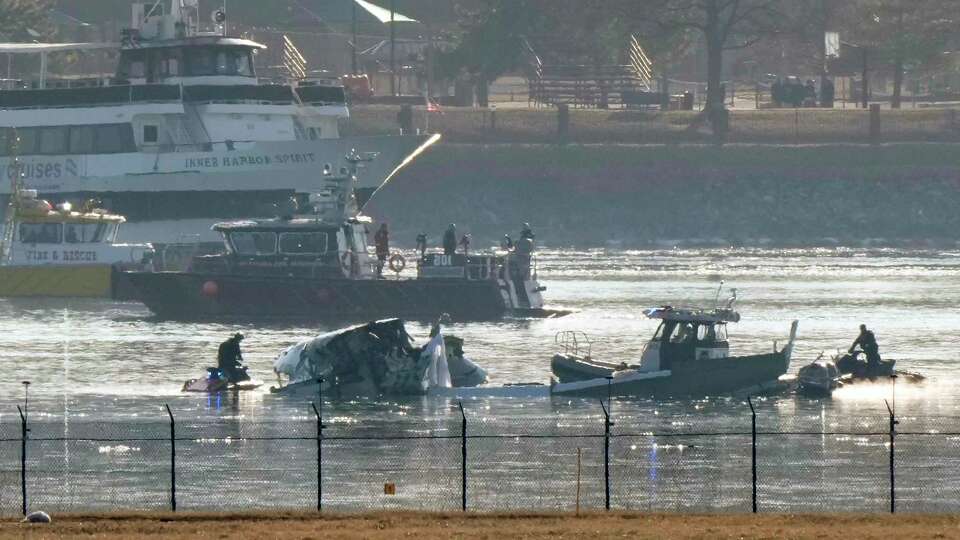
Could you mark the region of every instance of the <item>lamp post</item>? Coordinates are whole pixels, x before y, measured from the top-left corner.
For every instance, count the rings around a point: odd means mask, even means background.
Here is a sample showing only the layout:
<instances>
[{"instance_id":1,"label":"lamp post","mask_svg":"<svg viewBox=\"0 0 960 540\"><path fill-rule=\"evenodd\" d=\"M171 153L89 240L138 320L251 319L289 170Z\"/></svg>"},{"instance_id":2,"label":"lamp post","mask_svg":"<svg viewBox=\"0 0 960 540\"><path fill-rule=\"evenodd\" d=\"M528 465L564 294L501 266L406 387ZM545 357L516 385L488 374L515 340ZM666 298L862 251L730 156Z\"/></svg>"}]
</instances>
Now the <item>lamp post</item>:
<instances>
[{"instance_id":1,"label":"lamp post","mask_svg":"<svg viewBox=\"0 0 960 540\"><path fill-rule=\"evenodd\" d=\"M358 23L357 6L356 2L352 2L352 40L351 44L352 54L352 74L356 75L358 73L357 56L357 41Z\"/></svg>"}]
</instances>

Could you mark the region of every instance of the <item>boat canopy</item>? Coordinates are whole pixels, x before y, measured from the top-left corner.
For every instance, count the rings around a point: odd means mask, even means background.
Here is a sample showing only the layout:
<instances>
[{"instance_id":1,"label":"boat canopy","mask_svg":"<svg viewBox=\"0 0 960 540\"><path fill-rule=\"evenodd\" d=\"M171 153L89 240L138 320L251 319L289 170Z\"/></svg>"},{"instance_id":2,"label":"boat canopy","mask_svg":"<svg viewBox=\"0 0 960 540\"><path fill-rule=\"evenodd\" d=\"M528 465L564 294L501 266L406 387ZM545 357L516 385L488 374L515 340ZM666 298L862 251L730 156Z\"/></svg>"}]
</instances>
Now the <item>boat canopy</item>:
<instances>
[{"instance_id":1,"label":"boat canopy","mask_svg":"<svg viewBox=\"0 0 960 540\"><path fill-rule=\"evenodd\" d=\"M714 308L715 309L693 308L675 308L671 306L663 306L659 307L647 309L642 313L649 318L665 320L711 324L730 322L738 322L740 319L740 314L732 309Z\"/></svg>"},{"instance_id":2,"label":"boat canopy","mask_svg":"<svg viewBox=\"0 0 960 540\"><path fill-rule=\"evenodd\" d=\"M271 231L275 232L292 231L321 231L326 232L339 230L339 225L311 218L295 218L290 220L278 219L250 220L217 223L212 226L211 230L222 233L249 231Z\"/></svg>"}]
</instances>

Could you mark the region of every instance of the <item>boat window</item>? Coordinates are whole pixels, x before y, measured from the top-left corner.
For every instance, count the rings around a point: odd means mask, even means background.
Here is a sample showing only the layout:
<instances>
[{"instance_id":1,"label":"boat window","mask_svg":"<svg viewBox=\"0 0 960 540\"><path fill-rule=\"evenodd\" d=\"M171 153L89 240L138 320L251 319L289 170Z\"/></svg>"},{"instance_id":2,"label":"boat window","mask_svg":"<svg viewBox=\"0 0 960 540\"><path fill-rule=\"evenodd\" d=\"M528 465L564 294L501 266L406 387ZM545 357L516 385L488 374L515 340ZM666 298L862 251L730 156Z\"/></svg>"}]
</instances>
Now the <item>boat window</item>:
<instances>
[{"instance_id":1,"label":"boat window","mask_svg":"<svg viewBox=\"0 0 960 540\"><path fill-rule=\"evenodd\" d=\"M248 51L243 49L234 49L233 54L236 74L242 76L252 76L254 75L251 57Z\"/></svg>"},{"instance_id":2,"label":"boat window","mask_svg":"<svg viewBox=\"0 0 960 540\"><path fill-rule=\"evenodd\" d=\"M216 66L217 74L230 74L231 70L231 66L228 62L228 56L227 52L222 50L217 53L216 60Z\"/></svg>"},{"instance_id":3,"label":"boat window","mask_svg":"<svg viewBox=\"0 0 960 540\"><path fill-rule=\"evenodd\" d=\"M154 125L143 125L143 143L158 143L158 127Z\"/></svg>"},{"instance_id":4,"label":"boat window","mask_svg":"<svg viewBox=\"0 0 960 540\"><path fill-rule=\"evenodd\" d=\"M282 233L280 236L280 252L287 254L322 254L327 251L326 240L326 234L321 232L311 232L307 233Z\"/></svg>"},{"instance_id":5,"label":"boat window","mask_svg":"<svg viewBox=\"0 0 960 540\"><path fill-rule=\"evenodd\" d=\"M38 153L38 133L37 128L22 128L17 130L19 138L19 144L18 151L21 155L34 154Z\"/></svg>"},{"instance_id":6,"label":"boat window","mask_svg":"<svg viewBox=\"0 0 960 540\"><path fill-rule=\"evenodd\" d=\"M109 228L107 222L99 222L101 223L67 224L64 227L64 238L66 243L102 243Z\"/></svg>"},{"instance_id":7,"label":"boat window","mask_svg":"<svg viewBox=\"0 0 960 540\"><path fill-rule=\"evenodd\" d=\"M715 327L710 324L704 324L697 327L697 340L702 343L713 343L717 341Z\"/></svg>"},{"instance_id":8,"label":"boat window","mask_svg":"<svg viewBox=\"0 0 960 540\"><path fill-rule=\"evenodd\" d=\"M68 145L68 131L66 127L45 127L40 129L40 153L45 154L66 154Z\"/></svg>"},{"instance_id":9,"label":"boat window","mask_svg":"<svg viewBox=\"0 0 960 540\"><path fill-rule=\"evenodd\" d=\"M277 234L270 232L235 232L230 234L230 239L234 247L235 252L242 255L268 255L276 253L277 241Z\"/></svg>"},{"instance_id":10,"label":"boat window","mask_svg":"<svg viewBox=\"0 0 960 540\"><path fill-rule=\"evenodd\" d=\"M652 339L652 341L659 341L661 340L665 325L665 322L661 321L661 322L658 326Z\"/></svg>"},{"instance_id":11,"label":"boat window","mask_svg":"<svg viewBox=\"0 0 960 540\"><path fill-rule=\"evenodd\" d=\"M95 133L94 126L72 126L70 129L69 152L73 154L89 154L94 152L94 141Z\"/></svg>"},{"instance_id":12,"label":"boat window","mask_svg":"<svg viewBox=\"0 0 960 540\"><path fill-rule=\"evenodd\" d=\"M688 343L694 341L697 334L696 324L688 322L681 322L675 326L670 336L670 343Z\"/></svg>"},{"instance_id":13,"label":"boat window","mask_svg":"<svg viewBox=\"0 0 960 540\"><path fill-rule=\"evenodd\" d=\"M187 71L189 75L195 76L216 75L215 60L213 50L206 48L193 47L185 50L185 58L187 65Z\"/></svg>"},{"instance_id":14,"label":"boat window","mask_svg":"<svg viewBox=\"0 0 960 540\"><path fill-rule=\"evenodd\" d=\"M122 53L121 58L118 64L117 79L144 78L146 75L146 51L142 50L127 50Z\"/></svg>"},{"instance_id":15,"label":"boat window","mask_svg":"<svg viewBox=\"0 0 960 540\"><path fill-rule=\"evenodd\" d=\"M182 59L182 49L177 48L162 49L161 71L161 75L165 77L180 75L180 66Z\"/></svg>"},{"instance_id":16,"label":"boat window","mask_svg":"<svg viewBox=\"0 0 960 540\"><path fill-rule=\"evenodd\" d=\"M20 242L31 244L57 244L61 243L62 224L58 223L21 223L20 228Z\"/></svg>"},{"instance_id":17,"label":"boat window","mask_svg":"<svg viewBox=\"0 0 960 540\"><path fill-rule=\"evenodd\" d=\"M132 127L129 123L124 124L111 124L99 125L95 127L95 148L97 153L112 153L131 152L135 151Z\"/></svg>"},{"instance_id":18,"label":"boat window","mask_svg":"<svg viewBox=\"0 0 960 540\"><path fill-rule=\"evenodd\" d=\"M727 333L727 328L726 324L720 324L716 325L716 340L720 342L724 342L728 340Z\"/></svg>"}]
</instances>

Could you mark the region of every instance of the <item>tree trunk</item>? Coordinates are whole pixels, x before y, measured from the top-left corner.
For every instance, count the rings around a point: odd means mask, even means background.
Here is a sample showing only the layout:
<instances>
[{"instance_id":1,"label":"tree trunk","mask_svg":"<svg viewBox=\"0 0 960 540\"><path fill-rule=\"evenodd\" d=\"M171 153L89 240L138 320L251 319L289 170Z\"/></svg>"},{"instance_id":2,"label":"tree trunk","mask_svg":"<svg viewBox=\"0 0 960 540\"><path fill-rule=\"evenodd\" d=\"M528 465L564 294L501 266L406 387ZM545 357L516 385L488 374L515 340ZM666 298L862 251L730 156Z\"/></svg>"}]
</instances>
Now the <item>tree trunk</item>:
<instances>
[{"instance_id":1,"label":"tree trunk","mask_svg":"<svg viewBox=\"0 0 960 540\"><path fill-rule=\"evenodd\" d=\"M899 57L895 59L894 64L893 92L891 100L891 108L897 109L901 108L902 96L902 90L904 75L903 61Z\"/></svg>"},{"instance_id":2,"label":"tree trunk","mask_svg":"<svg viewBox=\"0 0 960 540\"><path fill-rule=\"evenodd\" d=\"M902 86L904 75L903 56L898 48L902 45L897 45L898 49L895 56L894 63L894 85L891 103L891 108L898 109L901 107ZM904 10L901 3L898 10L897 29L897 36L902 35L904 18Z\"/></svg>"},{"instance_id":3,"label":"tree trunk","mask_svg":"<svg viewBox=\"0 0 960 540\"><path fill-rule=\"evenodd\" d=\"M706 23L703 30L707 52L707 97L705 110L708 114L715 109L722 110L724 106L724 98L721 83L724 40L720 20L720 7L715 0L706 2Z\"/></svg>"},{"instance_id":4,"label":"tree trunk","mask_svg":"<svg viewBox=\"0 0 960 540\"><path fill-rule=\"evenodd\" d=\"M707 111L724 108L724 91L722 82L723 45L715 38L708 36L707 40L707 97L705 109Z\"/></svg>"},{"instance_id":5,"label":"tree trunk","mask_svg":"<svg viewBox=\"0 0 960 540\"><path fill-rule=\"evenodd\" d=\"M481 73L478 78L477 83L477 103L479 107L484 108L489 107L489 79L486 75Z\"/></svg>"}]
</instances>

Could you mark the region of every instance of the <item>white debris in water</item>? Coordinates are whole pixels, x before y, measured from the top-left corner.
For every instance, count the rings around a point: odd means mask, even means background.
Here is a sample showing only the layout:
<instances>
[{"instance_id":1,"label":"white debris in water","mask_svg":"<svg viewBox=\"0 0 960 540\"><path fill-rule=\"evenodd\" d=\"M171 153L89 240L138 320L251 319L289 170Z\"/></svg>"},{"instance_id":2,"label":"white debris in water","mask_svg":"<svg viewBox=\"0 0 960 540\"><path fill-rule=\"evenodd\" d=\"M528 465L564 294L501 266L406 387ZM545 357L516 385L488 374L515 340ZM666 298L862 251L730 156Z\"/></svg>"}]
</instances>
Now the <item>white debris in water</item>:
<instances>
[{"instance_id":1,"label":"white debris in water","mask_svg":"<svg viewBox=\"0 0 960 540\"><path fill-rule=\"evenodd\" d=\"M124 445L118 445L114 446L102 446L98 448L98 452L102 454L120 454L132 452L137 452L141 451L139 447L131 447Z\"/></svg>"}]
</instances>

